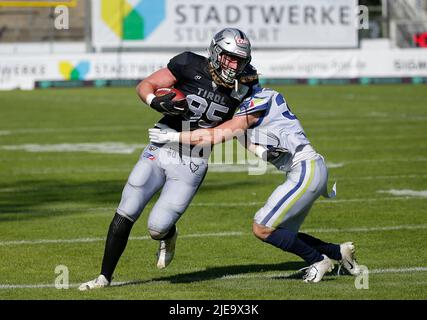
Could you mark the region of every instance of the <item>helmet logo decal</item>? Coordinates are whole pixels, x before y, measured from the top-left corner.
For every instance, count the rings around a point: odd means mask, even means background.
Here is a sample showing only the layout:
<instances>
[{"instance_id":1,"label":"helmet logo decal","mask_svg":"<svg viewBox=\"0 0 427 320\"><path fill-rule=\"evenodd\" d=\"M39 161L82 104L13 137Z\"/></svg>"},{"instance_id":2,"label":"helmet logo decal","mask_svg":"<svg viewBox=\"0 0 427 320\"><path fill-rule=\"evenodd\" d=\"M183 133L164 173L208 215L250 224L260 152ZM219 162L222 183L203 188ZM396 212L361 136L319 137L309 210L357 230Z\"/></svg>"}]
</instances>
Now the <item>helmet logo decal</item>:
<instances>
[{"instance_id":1,"label":"helmet logo decal","mask_svg":"<svg viewBox=\"0 0 427 320\"><path fill-rule=\"evenodd\" d=\"M249 44L249 41L248 40L244 38L240 38L236 37L235 40L237 44Z\"/></svg>"}]
</instances>

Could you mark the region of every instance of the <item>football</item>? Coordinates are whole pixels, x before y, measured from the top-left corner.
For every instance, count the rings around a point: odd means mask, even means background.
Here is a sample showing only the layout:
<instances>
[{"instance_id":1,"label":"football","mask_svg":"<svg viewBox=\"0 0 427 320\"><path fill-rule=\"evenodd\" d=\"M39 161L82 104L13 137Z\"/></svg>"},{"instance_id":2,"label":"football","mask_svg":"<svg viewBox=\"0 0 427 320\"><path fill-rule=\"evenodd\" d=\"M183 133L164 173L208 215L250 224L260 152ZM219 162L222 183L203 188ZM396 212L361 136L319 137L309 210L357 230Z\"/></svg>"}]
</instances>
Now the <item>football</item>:
<instances>
[{"instance_id":1,"label":"football","mask_svg":"<svg viewBox=\"0 0 427 320\"><path fill-rule=\"evenodd\" d=\"M171 100L176 101L182 100L186 98L185 94L181 91L175 88L159 88L153 93L157 96L160 96L165 95L169 93L173 92L177 95Z\"/></svg>"}]
</instances>

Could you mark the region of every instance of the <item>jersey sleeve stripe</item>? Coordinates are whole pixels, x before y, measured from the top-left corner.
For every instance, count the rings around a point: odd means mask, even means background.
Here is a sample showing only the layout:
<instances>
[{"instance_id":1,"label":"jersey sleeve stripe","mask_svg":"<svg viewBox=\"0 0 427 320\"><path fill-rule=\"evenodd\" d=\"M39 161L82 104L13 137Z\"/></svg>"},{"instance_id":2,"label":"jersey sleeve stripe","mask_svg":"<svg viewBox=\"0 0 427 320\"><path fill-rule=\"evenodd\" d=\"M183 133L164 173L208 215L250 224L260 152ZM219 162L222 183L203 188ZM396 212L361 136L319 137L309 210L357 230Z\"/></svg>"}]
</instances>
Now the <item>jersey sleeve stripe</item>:
<instances>
[{"instance_id":1,"label":"jersey sleeve stripe","mask_svg":"<svg viewBox=\"0 0 427 320\"><path fill-rule=\"evenodd\" d=\"M277 94L275 100L276 104L279 106L283 104L284 103L285 103L284 97L280 94Z\"/></svg>"},{"instance_id":2,"label":"jersey sleeve stripe","mask_svg":"<svg viewBox=\"0 0 427 320\"><path fill-rule=\"evenodd\" d=\"M261 105L256 105L252 107L248 108L242 108L238 111L237 111L235 115L241 115L250 114L261 111L264 111L268 109L269 103L265 103Z\"/></svg>"}]
</instances>

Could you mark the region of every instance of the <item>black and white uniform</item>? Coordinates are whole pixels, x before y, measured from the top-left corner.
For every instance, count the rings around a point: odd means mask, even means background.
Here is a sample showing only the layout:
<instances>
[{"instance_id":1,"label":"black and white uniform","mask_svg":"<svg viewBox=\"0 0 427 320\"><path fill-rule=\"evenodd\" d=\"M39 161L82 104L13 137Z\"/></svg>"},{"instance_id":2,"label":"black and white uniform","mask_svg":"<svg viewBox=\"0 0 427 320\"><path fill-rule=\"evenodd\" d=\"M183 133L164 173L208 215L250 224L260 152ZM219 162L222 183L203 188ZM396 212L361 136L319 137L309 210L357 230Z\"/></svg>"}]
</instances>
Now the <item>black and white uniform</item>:
<instances>
[{"instance_id":1,"label":"black and white uniform","mask_svg":"<svg viewBox=\"0 0 427 320\"><path fill-rule=\"evenodd\" d=\"M163 145L150 143L143 151L139 160L132 171L124 188L121 201L118 207L117 212L133 221L137 220L147 203L158 190L162 189L158 200L151 211L148 221L148 229L153 238L162 238L176 222L187 208L206 175L208 159L211 149L200 150L193 147L176 144ZM249 64L239 78L238 90L215 85L208 68L208 58L189 52L184 52L171 59L167 66L177 80L175 87L183 92L186 96L190 112L184 116L164 116L155 126L161 128L169 128L179 131L184 131L214 127L232 118L236 110L244 99L250 95L253 87L258 85L256 70Z\"/></svg>"}]
</instances>

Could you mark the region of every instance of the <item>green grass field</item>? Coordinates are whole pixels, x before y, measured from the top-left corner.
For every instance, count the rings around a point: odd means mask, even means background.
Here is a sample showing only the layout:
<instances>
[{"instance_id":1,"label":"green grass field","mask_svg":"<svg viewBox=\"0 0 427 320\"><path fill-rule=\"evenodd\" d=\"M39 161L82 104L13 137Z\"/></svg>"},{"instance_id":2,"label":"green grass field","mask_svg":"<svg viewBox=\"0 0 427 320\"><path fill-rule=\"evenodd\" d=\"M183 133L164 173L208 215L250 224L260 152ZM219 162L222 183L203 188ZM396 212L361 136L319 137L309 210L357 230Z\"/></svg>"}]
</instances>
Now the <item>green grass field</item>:
<instances>
[{"instance_id":1,"label":"green grass field","mask_svg":"<svg viewBox=\"0 0 427 320\"><path fill-rule=\"evenodd\" d=\"M160 116L140 103L133 88L81 89L0 92L0 299L340 299L427 299L427 232L427 86L383 86L301 86L277 87L285 96L302 123L312 144L326 159L330 167L330 185L337 180L338 197L334 200L318 199L302 228L327 241L340 242L351 240L356 243L358 261L369 268L369 289L356 289L353 276L336 276L336 270L318 284L304 284L296 271L306 265L297 257L258 241L250 232L253 215L284 177L273 170L264 175L252 176L243 171L219 172L218 166L212 166L200 190L178 224L180 232L174 261L166 270L157 270L155 264L156 241L149 240L146 227L148 214L155 200L151 201L132 231L128 246L120 261L113 281L122 285L90 292L78 292L77 284L95 277L99 273L106 233L128 175L148 138L147 130ZM67 290L54 288L56 265L68 266L71 287Z\"/></svg>"}]
</instances>

